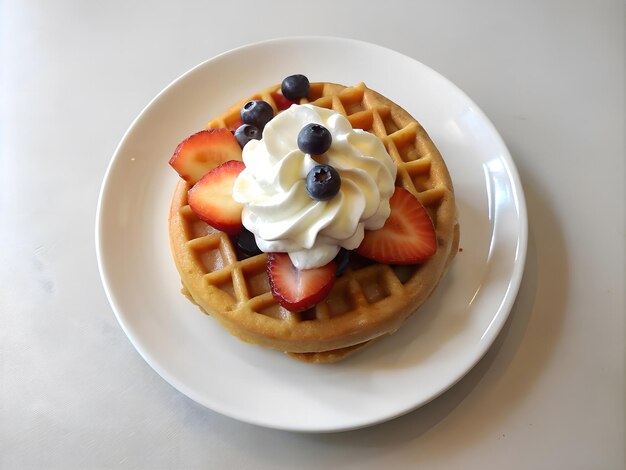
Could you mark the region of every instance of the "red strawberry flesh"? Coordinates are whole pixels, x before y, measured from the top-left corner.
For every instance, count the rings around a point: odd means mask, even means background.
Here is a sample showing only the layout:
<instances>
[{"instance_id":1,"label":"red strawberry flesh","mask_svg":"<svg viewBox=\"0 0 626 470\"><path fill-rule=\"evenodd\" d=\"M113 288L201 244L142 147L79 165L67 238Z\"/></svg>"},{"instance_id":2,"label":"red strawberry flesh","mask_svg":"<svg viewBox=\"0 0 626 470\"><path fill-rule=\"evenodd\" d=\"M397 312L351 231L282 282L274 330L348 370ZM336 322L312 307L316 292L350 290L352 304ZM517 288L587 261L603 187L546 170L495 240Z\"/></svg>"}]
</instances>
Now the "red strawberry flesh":
<instances>
[{"instance_id":1,"label":"red strawberry flesh","mask_svg":"<svg viewBox=\"0 0 626 470\"><path fill-rule=\"evenodd\" d=\"M284 308L293 311L302 311L312 307L327 297L334 284L336 277L336 265L334 261L318 268L300 270L295 267L286 253L268 253L267 271L273 296Z\"/></svg>"},{"instance_id":2,"label":"red strawberry flesh","mask_svg":"<svg viewBox=\"0 0 626 470\"><path fill-rule=\"evenodd\" d=\"M365 232L365 237L356 251L362 256L386 264L413 264L422 262L436 253L437 247L436 233L432 222L426 210L415 196L405 189L397 187L390 200L391 213L385 224L381 229Z\"/></svg>"},{"instance_id":3,"label":"red strawberry flesh","mask_svg":"<svg viewBox=\"0 0 626 470\"><path fill-rule=\"evenodd\" d=\"M238 119L228 124L228 130L234 133L242 124L243 126L243 121L240 119Z\"/></svg>"},{"instance_id":4,"label":"red strawberry flesh","mask_svg":"<svg viewBox=\"0 0 626 470\"><path fill-rule=\"evenodd\" d=\"M245 167L244 162L233 160L224 163L204 175L188 192L188 201L191 208L198 217L215 228L229 234L238 234L243 227L241 217L243 205L233 200L232 193L235 180L239 174Z\"/></svg>"},{"instance_id":5,"label":"red strawberry flesh","mask_svg":"<svg viewBox=\"0 0 626 470\"><path fill-rule=\"evenodd\" d=\"M229 160L241 160L241 148L234 136L228 129L221 128L217 129L209 129L198 132L190 136L178 145L169 162L181 177L193 185L207 173L216 167Z\"/></svg>"},{"instance_id":6,"label":"red strawberry flesh","mask_svg":"<svg viewBox=\"0 0 626 470\"><path fill-rule=\"evenodd\" d=\"M271 95L276 105L278 111L281 111L289 108L294 102L291 101L286 98L282 93L278 93L276 92Z\"/></svg>"}]
</instances>

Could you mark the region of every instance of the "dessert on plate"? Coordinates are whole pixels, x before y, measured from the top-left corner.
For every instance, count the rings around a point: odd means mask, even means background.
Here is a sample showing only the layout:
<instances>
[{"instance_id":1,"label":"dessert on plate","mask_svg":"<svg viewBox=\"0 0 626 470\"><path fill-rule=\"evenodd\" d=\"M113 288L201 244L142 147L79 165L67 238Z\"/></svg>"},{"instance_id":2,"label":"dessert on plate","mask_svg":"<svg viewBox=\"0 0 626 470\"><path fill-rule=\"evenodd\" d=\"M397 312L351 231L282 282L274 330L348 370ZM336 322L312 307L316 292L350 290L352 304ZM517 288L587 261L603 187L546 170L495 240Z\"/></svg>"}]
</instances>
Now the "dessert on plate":
<instances>
[{"instance_id":1,"label":"dessert on plate","mask_svg":"<svg viewBox=\"0 0 626 470\"><path fill-rule=\"evenodd\" d=\"M433 293L458 250L459 234L453 186L443 158L421 125L398 105L362 84L349 87L328 82L310 83L303 75L294 75L236 104L209 122L206 129L192 135L179 144L169 162L181 177L175 190L169 216L171 250L183 284L182 292L205 312L215 318L234 335L247 342L282 351L299 360L318 363L338 361L398 329Z\"/></svg>"}]
</instances>

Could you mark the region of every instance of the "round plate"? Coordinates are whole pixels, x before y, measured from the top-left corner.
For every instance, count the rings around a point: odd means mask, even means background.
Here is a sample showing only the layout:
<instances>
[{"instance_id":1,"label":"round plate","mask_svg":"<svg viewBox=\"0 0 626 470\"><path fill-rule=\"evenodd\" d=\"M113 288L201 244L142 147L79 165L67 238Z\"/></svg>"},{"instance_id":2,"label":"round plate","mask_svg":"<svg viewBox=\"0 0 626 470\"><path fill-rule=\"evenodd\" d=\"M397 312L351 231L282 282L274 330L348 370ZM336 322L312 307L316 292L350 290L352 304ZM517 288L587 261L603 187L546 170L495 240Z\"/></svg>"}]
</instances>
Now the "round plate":
<instances>
[{"instance_id":1,"label":"round plate","mask_svg":"<svg viewBox=\"0 0 626 470\"><path fill-rule=\"evenodd\" d=\"M523 271L527 241L527 223L525 203L516 168L500 136L481 110L455 85L420 62L380 46L347 39L304 37L274 40L242 47L218 56L192 69L163 90L140 114L123 137L106 172L99 200L96 227L96 245L100 272L109 301L124 331L144 359L167 381L190 398L217 412L247 422L279 429L316 432L353 429L388 420L423 405L453 385L473 367L491 345L505 321L516 296ZM461 249L435 294L399 331L342 362L330 365L310 365L296 361L281 353L249 345L233 337L180 294L180 281L170 254L167 225L169 205L178 177L167 163L178 142L204 127L207 121L237 101L296 73L303 73L313 81L328 81L350 85L362 82L401 105L425 127L446 160L455 186L461 230Z\"/></svg>"}]
</instances>

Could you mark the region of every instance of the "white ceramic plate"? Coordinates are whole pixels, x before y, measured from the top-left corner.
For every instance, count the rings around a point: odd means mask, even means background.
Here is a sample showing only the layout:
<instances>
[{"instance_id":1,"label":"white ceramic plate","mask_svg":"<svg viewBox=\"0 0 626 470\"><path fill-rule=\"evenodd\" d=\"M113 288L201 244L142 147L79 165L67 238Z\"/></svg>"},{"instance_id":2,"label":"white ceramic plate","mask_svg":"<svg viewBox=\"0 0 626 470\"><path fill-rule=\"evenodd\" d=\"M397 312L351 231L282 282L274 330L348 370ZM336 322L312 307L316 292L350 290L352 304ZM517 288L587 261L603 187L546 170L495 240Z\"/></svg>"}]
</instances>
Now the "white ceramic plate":
<instances>
[{"instance_id":1,"label":"white ceramic plate","mask_svg":"<svg viewBox=\"0 0 626 470\"><path fill-rule=\"evenodd\" d=\"M213 410L239 420L273 428L311 432L354 429L387 420L421 406L453 385L475 365L496 338L513 304L522 275L527 243L527 215L521 185L509 152L492 124L475 104L451 82L418 61L382 47L358 41L333 38L289 38L249 45L220 55L185 73L156 97L131 125L115 152L103 182L96 221L96 245L101 276L112 307L120 324L138 351L163 378L187 396ZM180 283L170 254L167 230L168 206L178 177L166 163L177 144L231 104L294 73L303 73L313 81L330 81L346 84L364 83L400 104L422 123L446 159L455 185L462 234L461 249L444 281L426 305L395 334L339 364L318 366L297 362L282 354L243 343L224 331L213 318L203 315L179 293Z\"/></svg>"}]
</instances>

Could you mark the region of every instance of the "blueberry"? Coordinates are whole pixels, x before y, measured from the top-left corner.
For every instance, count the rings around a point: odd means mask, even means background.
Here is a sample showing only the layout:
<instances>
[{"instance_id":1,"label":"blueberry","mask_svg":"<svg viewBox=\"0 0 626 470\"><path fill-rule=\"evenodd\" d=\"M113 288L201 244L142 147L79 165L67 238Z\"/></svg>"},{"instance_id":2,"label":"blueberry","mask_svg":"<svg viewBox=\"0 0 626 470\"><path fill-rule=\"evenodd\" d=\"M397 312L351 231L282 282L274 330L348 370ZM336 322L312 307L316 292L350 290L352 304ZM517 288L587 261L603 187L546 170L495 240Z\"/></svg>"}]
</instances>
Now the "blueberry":
<instances>
[{"instance_id":1,"label":"blueberry","mask_svg":"<svg viewBox=\"0 0 626 470\"><path fill-rule=\"evenodd\" d=\"M242 253L248 257L251 257L262 253L258 246L257 246L254 234L248 230L244 228L240 233L236 235L236 242L237 246Z\"/></svg>"},{"instance_id":2,"label":"blueberry","mask_svg":"<svg viewBox=\"0 0 626 470\"><path fill-rule=\"evenodd\" d=\"M348 266L350 259L350 251L346 250L345 248L341 248L334 260L337 266L336 277L343 275Z\"/></svg>"},{"instance_id":3,"label":"blueberry","mask_svg":"<svg viewBox=\"0 0 626 470\"><path fill-rule=\"evenodd\" d=\"M329 131L322 125L311 123L313 124L308 124L302 128L298 135L297 142L299 148L302 152L314 155L320 155L327 151L330 147L332 142L332 137Z\"/></svg>"},{"instance_id":4,"label":"blueberry","mask_svg":"<svg viewBox=\"0 0 626 470\"><path fill-rule=\"evenodd\" d=\"M252 125L256 127L261 131L262 131L264 127L274 116L274 111L270 104L262 100L253 100L246 103L242 108L240 114L241 120L246 124Z\"/></svg>"},{"instance_id":5,"label":"blueberry","mask_svg":"<svg viewBox=\"0 0 626 470\"><path fill-rule=\"evenodd\" d=\"M307 175L306 180L306 189L312 199L323 201L330 199L338 193L341 185L341 179L339 174L336 169L329 165L316 165Z\"/></svg>"},{"instance_id":6,"label":"blueberry","mask_svg":"<svg viewBox=\"0 0 626 470\"><path fill-rule=\"evenodd\" d=\"M292 75L284 79L281 85L282 94L290 101L296 102L302 98L305 98L309 96L310 86L308 78L300 74Z\"/></svg>"},{"instance_id":7,"label":"blueberry","mask_svg":"<svg viewBox=\"0 0 626 470\"><path fill-rule=\"evenodd\" d=\"M234 134L236 139L242 148L251 140L260 140L261 136L261 133L258 128L252 125L247 124L243 124L237 128Z\"/></svg>"}]
</instances>

